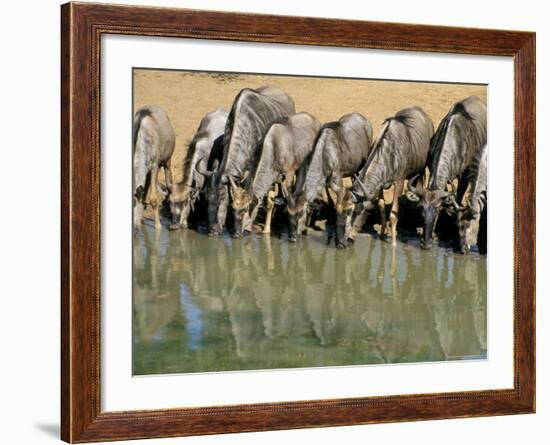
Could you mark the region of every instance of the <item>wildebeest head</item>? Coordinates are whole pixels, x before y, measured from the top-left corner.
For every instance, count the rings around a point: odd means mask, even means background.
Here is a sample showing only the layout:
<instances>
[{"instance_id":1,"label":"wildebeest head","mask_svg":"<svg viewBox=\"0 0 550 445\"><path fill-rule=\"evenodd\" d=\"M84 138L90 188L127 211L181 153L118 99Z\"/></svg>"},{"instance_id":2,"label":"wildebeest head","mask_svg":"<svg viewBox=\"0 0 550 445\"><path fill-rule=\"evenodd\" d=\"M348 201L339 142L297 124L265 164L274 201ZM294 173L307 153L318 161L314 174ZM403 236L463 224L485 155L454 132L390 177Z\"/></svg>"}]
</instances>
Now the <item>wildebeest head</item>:
<instances>
[{"instance_id":1,"label":"wildebeest head","mask_svg":"<svg viewBox=\"0 0 550 445\"><path fill-rule=\"evenodd\" d=\"M351 221L355 206L353 196L351 190L347 189L344 193L344 196L341 202L336 203L335 207L336 213L336 234L335 238L336 248L340 249L347 247L347 241L351 227Z\"/></svg>"},{"instance_id":2,"label":"wildebeest head","mask_svg":"<svg viewBox=\"0 0 550 445\"><path fill-rule=\"evenodd\" d=\"M308 208L307 201L304 193L299 193L293 194L289 192L283 181L281 184L281 193L283 198L283 202L277 202L286 206L287 213L288 215L289 229L288 237L290 242L297 242L297 236L303 234L306 229L307 212Z\"/></svg>"},{"instance_id":3,"label":"wildebeest head","mask_svg":"<svg viewBox=\"0 0 550 445\"><path fill-rule=\"evenodd\" d=\"M477 206L471 201L472 197L468 196L467 198L463 197L463 202L466 201L466 205L461 206L455 205L459 239L459 252L465 254L469 252L471 245L477 242L477 237L480 226L481 214L487 203L487 198L486 191L483 191L478 197Z\"/></svg>"},{"instance_id":4,"label":"wildebeest head","mask_svg":"<svg viewBox=\"0 0 550 445\"><path fill-rule=\"evenodd\" d=\"M181 228L187 228L187 217L195 199L198 193L197 189L190 185L181 183L179 184L173 184L168 187L170 208L172 220L168 230L178 230Z\"/></svg>"},{"instance_id":5,"label":"wildebeest head","mask_svg":"<svg viewBox=\"0 0 550 445\"><path fill-rule=\"evenodd\" d=\"M219 161L215 160L212 166L212 170L203 170L200 166L201 162L197 163L196 170L205 177L206 183L205 188L205 192L207 203L207 214L208 236L216 236L221 235L223 228L220 223L220 219L218 216L219 209L222 207L219 205L227 199L227 186L219 181Z\"/></svg>"},{"instance_id":6,"label":"wildebeest head","mask_svg":"<svg viewBox=\"0 0 550 445\"><path fill-rule=\"evenodd\" d=\"M474 227L478 223L479 217L479 213L469 206L467 207L461 207L457 209L457 217L459 241L459 253L464 254L469 253L472 242L471 238Z\"/></svg>"},{"instance_id":7,"label":"wildebeest head","mask_svg":"<svg viewBox=\"0 0 550 445\"><path fill-rule=\"evenodd\" d=\"M427 249L432 246L432 240L433 232L436 220L439 213L442 208L450 214L455 213L457 205L454 193L442 190L427 190L417 187L415 183L419 175L409 180L407 187L408 189L406 196L410 200L417 203L420 208L423 220L423 236L420 243L422 248Z\"/></svg>"},{"instance_id":8,"label":"wildebeest head","mask_svg":"<svg viewBox=\"0 0 550 445\"><path fill-rule=\"evenodd\" d=\"M238 182L232 177L228 175L229 185L229 189L231 200L231 207L233 212L234 230L232 234L233 238L241 238L243 231L243 223L249 215L249 209L252 203L252 195L248 185L249 171L247 170L243 176L242 180Z\"/></svg>"}]
</instances>

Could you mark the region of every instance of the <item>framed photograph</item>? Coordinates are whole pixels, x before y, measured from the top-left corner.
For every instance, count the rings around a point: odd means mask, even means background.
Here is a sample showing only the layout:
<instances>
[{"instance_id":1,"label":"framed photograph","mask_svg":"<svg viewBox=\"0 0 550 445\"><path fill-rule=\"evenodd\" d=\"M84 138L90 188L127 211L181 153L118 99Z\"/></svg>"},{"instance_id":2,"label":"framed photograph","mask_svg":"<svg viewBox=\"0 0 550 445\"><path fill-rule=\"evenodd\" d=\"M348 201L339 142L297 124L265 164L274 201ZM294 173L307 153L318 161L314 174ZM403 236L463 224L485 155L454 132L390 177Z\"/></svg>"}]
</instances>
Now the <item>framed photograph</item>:
<instances>
[{"instance_id":1,"label":"framed photograph","mask_svg":"<svg viewBox=\"0 0 550 445\"><path fill-rule=\"evenodd\" d=\"M69 443L529 413L535 412L535 33L101 4L67 3L61 7L62 113L62 237L61 252L62 314L61 437Z\"/></svg>"}]
</instances>

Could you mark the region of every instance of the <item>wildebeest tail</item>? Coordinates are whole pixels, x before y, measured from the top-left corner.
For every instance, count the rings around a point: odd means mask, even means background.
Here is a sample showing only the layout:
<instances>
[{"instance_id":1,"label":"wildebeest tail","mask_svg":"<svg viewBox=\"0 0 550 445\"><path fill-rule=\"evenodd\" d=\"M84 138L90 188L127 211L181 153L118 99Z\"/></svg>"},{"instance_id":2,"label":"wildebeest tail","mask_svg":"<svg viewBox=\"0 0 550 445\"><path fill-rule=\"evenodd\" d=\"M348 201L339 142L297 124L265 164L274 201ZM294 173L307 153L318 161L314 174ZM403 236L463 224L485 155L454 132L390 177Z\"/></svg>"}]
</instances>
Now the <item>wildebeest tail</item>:
<instances>
[{"instance_id":1,"label":"wildebeest tail","mask_svg":"<svg viewBox=\"0 0 550 445\"><path fill-rule=\"evenodd\" d=\"M132 142L134 149L136 144L138 133L143 119L148 116L151 116L151 111L147 108L142 108L138 110L134 116L133 125L133 129Z\"/></svg>"}]
</instances>

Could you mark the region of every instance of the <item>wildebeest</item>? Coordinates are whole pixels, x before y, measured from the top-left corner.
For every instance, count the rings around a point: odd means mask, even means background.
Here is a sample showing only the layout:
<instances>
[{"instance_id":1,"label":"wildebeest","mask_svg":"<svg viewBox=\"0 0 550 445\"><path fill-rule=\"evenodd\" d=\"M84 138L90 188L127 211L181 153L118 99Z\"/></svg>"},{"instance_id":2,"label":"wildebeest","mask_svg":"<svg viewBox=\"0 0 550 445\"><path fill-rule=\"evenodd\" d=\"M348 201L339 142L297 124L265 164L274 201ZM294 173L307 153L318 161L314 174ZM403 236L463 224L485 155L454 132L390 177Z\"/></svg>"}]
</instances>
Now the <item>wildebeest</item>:
<instances>
[{"instance_id":1,"label":"wildebeest","mask_svg":"<svg viewBox=\"0 0 550 445\"><path fill-rule=\"evenodd\" d=\"M257 208L267 195L267 213L263 233L271 233L271 217L274 206L273 198L267 194L275 184L284 184L283 188L290 186L298 169L312 150L314 142L321 125L319 121L310 114L302 112L274 121L270 126L261 142L260 156L248 181L244 188L238 187L231 176L228 177L232 187L232 206L237 227L243 227L241 218L250 210L250 221L255 219Z\"/></svg>"},{"instance_id":2,"label":"wildebeest","mask_svg":"<svg viewBox=\"0 0 550 445\"><path fill-rule=\"evenodd\" d=\"M188 147L183 166L183 178L181 182L174 184L169 188L170 194L169 198L172 217L172 222L169 228L173 230L187 227L187 219L193 206L205 184L205 177L200 171L200 167L197 169L199 163L203 164L202 171L206 168L207 161L215 141L219 137L223 135L228 116L228 112L222 109L218 109L210 112L202 119L196 132L191 142Z\"/></svg>"},{"instance_id":3,"label":"wildebeest","mask_svg":"<svg viewBox=\"0 0 550 445\"><path fill-rule=\"evenodd\" d=\"M297 175L295 188L292 194L283 186L283 192L289 217L289 241L296 241L296 234L301 234L305 229L305 224L308 207L313 201L320 197L324 186L336 193L336 213L340 215L342 202L345 190L343 180L357 173L368 157L372 142L372 126L368 119L358 113L354 112L343 116L337 121L324 124L318 133L312 153L300 169ZM342 242L337 233L336 244L342 248Z\"/></svg>"},{"instance_id":4,"label":"wildebeest","mask_svg":"<svg viewBox=\"0 0 550 445\"><path fill-rule=\"evenodd\" d=\"M224 134L224 157L219 171L212 176L217 180L211 182L210 187L215 187L214 194L211 189L207 192L213 199L209 202L208 219L208 227L209 235L218 235L222 232L226 217L231 193L240 191L245 171L252 170L258 155L259 143L270 124L277 119L292 115L295 111L294 100L283 91L277 88L269 86L264 86L255 90L247 88L240 91L233 103L227 122ZM234 227L234 236L240 236L241 232L240 227ZM240 220L246 217L247 209ZM251 220L246 223L251 225Z\"/></svg>"},{"instance_id":5,"label":"wildebeest","mask_svg":"<svg viewBox=\"0 0 550 445\"><path fill-rule=\"evenodd\" d=\"M477 242L481 215L485 207L487 200L487 148L485 144L477 154L467 170L462 181L466 181L465 190L460 206L456 201L453 201L453 205L457 213L458 233L459 239L459 251L464 254L469 252L471 245Z\"/></svg>"},{"instance_id":6,"label":"wildebeest","mask_svg":"<svg viewBox=\"0 0 550 445\"><path fill-rule=\"evenodd\" d=\"M412 107L401 110L394 116L386 119L365 165L352 185L351 193L347 193L343 204L344 212L351 214L354 209L354 203L371 202L379 197L380 191L394 184L394 190L390 216L392 245L396 245L398 214L398 200L403 191L405 180L424 171L430 147L430 139L434 133L434 127L431 118L419 107ZM365 210L362 204L355 212L355 217L349 238L353 240L356 232L360 229L365 217ZM339 220L339 230L342 232L346 230L345 220ZM385 218L382 218L381 236L385 235ZM382 199L382 216L385 207Z\"/></svg>"},{"instance_id":7,"label":"wildebeest","mask_svg":"<svg viewBox=\"0 0 550 445\"><path fill-rule=\"evenodd\" d=\"M164 168L166 183L169 188L172 184L170 165L171 157L175 147L175 133L166 112L158 106L146 106L141 108L135 113L133 121L133 143L134 207L134 226L140 226L144 207L148 202L152 207L154 212L156 229L160 228L160 220L159 209L160 205L157 186L160 167Z\"/></svg>"},{"instance_id":8,"label":"wildebeest","mask_svg":"<svg viewBox=\"0 0 550 445\"><path fill-rule=\"evenodd\" d=\"M426 191L419 188L412 188L407 194L408 198L417 202L421 210L423 218L423 237L421 241L421 246L428 249L431 245L433 233L439 212L442 207L449 209L453 206L453 200L461 200L464 191L461 186L455 196L453 181L462 176L474 158L477 152L487 143L487 114L486 105L478 98L473 95L461 101L455 103L440 124L432 139L428 163L430 175ZM449 183L453 188L453 192L446 191ZM463 184L463 180L458 183Z\"/></svg>"}]
</instances>

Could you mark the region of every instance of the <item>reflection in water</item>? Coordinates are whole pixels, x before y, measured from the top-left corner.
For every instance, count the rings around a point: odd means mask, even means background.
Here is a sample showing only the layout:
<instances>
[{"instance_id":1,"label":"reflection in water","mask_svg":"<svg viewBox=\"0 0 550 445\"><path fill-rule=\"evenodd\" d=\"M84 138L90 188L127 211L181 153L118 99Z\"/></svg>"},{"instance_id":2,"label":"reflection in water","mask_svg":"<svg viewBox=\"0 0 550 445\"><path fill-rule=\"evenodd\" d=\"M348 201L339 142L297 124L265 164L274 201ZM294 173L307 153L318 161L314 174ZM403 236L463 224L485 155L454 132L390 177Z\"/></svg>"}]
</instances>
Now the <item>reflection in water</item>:
<instances>
[{"instance_id":1,"label":"reflection in water","mask_svg":"<svg viewBox=\"0 0 550 445\"><path fill-rule=\"evenodd\" d=\"M133 370L135 375L232 370L477 359L486 357L486 258L474 255L460 256L439 248L423 251L411 242L392 248L390 244L366 237L360 237L352 248L343 250L326 247L322 235L313 234L294 245L273 237L261 236L240 240L226 238L212 239L193 231L159 232L146 226L134 237L134 331Z\"/></svg>"}]
</instances>

